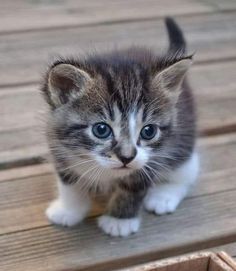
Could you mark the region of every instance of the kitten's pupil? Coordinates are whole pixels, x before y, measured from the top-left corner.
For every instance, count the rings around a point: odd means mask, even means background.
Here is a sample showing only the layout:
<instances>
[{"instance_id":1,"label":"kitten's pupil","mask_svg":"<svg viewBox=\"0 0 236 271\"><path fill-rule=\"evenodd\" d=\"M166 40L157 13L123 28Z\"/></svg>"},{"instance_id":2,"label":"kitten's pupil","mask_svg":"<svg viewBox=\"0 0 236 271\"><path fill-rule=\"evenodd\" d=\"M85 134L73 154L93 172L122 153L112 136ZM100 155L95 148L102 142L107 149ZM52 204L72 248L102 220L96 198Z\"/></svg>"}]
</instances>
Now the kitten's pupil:
<instances>
[{"instance_id":1,"label":"kitten's pupil","mask_svg":"<svg viewBox=\"0 0 236 271\"><path fill-rule=\"evenodd\" d=\"M157 126L152 124L150 124L145 126L142 129L140 134L143 139L148 140L153 139L157 132Z\"/></svg>"},{"instance_id":2,"label":"kitten's pupil","mask_svg":"<svg viewBox=\"0 0 236 271\"><path fill-rule=\"evenodd\" d=\"M103 138L103 139L107 138L111 135L112 131L111 127L105 123L98 123L93 126L92 131L95 136L99 138Z\"/></svg>"}]
</instances>

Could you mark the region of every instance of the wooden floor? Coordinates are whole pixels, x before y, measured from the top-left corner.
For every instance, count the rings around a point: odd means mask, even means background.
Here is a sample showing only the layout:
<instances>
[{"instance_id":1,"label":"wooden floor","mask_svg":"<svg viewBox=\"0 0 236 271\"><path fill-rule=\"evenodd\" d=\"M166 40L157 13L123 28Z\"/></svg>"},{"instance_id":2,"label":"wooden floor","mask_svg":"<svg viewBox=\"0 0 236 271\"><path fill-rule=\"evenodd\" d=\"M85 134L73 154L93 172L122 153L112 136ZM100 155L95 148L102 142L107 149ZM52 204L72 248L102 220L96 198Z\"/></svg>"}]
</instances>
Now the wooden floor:
<instances>
[{"instance_id":1,"label":"wooden floor","mask_svg":"<svg viewBox=\"0 0 236 271\"><path fill-rule=\"evenodd\" d=\"M30 0L6 1L0 0L0 201L0 270L36 271L43 270L113 270L149 261L201 250L226 250L231 256L236 257L236 0L178 0L174 1L160 0L133 1L119 0L114 1L50 0ZM150 46L158 52L164 51L167 41L163 20L166 15L174 16L183 29L188 41L190 52L196 52L195 61L190 76L198 104L200 140L197 144L202 157L202 171L198 185L179 207L175 214L159 217L144 213L142 227L139 233L126 239L112 238L104 235L96 226L96 218L101 212L102 206L96 205L89 217L84 223L73 229L65 229L49 225L43 212L55 193L55 184L51 165L44 160L48 153L42 129L44 116L44 107L38 90L40 78L46 64L54 59L58 54L67 55L77 54L89 49L106 50L115 46L124 47L133 44Z\"/></svg>"}]
</instances>

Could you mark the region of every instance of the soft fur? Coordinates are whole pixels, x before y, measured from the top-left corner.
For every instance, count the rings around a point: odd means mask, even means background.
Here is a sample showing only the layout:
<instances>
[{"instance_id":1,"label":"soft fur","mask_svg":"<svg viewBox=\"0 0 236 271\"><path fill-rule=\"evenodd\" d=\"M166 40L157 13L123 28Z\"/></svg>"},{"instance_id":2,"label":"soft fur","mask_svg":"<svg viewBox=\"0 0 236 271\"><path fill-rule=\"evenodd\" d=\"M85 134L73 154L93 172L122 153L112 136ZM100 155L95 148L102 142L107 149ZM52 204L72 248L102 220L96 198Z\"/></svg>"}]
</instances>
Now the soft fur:
<instances>
[{"instance_id":1,"label":"soft fur","mask_svg":"<svg viewBox=\"0 0 236 271\"><path fill-rule=\"evenodd\" d=\"M195 119L193 97L190 89L184 77L192 62L192 57L185 55L185 43L180 29L172 19L167 19L166 23L170 40L170 46L165 56L158 56L146 48L132 48L101 55L92 55L82 59L60 59L51 66L46 74L42 91L50 107L50 113L48 119L48 141L59 178L59 195L57 200L53 202L47 211L48 218L54 223L71 226L79 222L84 218L90 207L89 193L101 191L113 191L105 215L99 219L99 225L107 234L125 236L137 231L139 227L139 211L143 201L147 210L160 214L174 211L187 192L190 186L196 179L198 168L198 160L197 155L194 151L195 137ZM98 138L93 131L97 123L104 123L110 127L112 132L106 139ZM154 137L149 140L144 139L141 135L141 130L149 125L157 129Z\"/></svg>"}]
</instances>

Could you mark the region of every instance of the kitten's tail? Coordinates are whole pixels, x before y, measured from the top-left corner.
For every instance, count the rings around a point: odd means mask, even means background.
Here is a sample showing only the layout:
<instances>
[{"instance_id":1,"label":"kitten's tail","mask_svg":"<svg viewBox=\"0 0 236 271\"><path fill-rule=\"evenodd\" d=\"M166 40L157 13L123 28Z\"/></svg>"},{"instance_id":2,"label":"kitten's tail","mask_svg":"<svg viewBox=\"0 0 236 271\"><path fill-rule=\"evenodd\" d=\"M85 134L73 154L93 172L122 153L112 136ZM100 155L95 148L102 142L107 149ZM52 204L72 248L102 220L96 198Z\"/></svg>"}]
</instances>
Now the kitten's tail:
<instances>
[{"instance_id":1,"label":"kitten's tail","mask_svg":"<svg viewBox=\"0 0 236 271\"><path fill-rule=\"evenodd\" d=\"M178 25L175 21L175 20L169 17L168 16L165 20L165 23L167 28L169 40L169 46L168 51L175 54L184 54L186 51L186 42L183 34L182 31Z\"/></svg>"}]
</instances>

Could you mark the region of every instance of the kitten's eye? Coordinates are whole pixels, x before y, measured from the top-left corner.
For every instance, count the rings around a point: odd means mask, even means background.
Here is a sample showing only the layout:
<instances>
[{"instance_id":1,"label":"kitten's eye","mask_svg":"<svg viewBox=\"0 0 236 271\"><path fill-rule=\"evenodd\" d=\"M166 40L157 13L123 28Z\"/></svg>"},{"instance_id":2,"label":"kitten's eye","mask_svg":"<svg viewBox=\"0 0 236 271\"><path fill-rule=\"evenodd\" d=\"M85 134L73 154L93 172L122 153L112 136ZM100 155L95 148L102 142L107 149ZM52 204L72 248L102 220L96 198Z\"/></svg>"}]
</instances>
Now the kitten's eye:
<instances>
[{"instance_id":1,"label":"kitten's eye","mask_svg":"<svg viewBox=\"0 0 236 271\"><path fill-rule=\"evenodd\" d=\"M140 134L141 138L146 140L150 140L157 134L158 130L158 129L157 125L151 124L144 126L141 131Z\"/></svg>"},{"instance_id":2,"label":"kitten's eye","mask_svg":"<svg viewBox=\"0 0 236 271\"><path fill-rule=\"evenodd\" d=\"M111 135L112 131L111 127L108 124L104 123L99 123L95 124L92 128L92 131L95 136L102 139L108 138Z\"/></svg>"}]
</instances>

